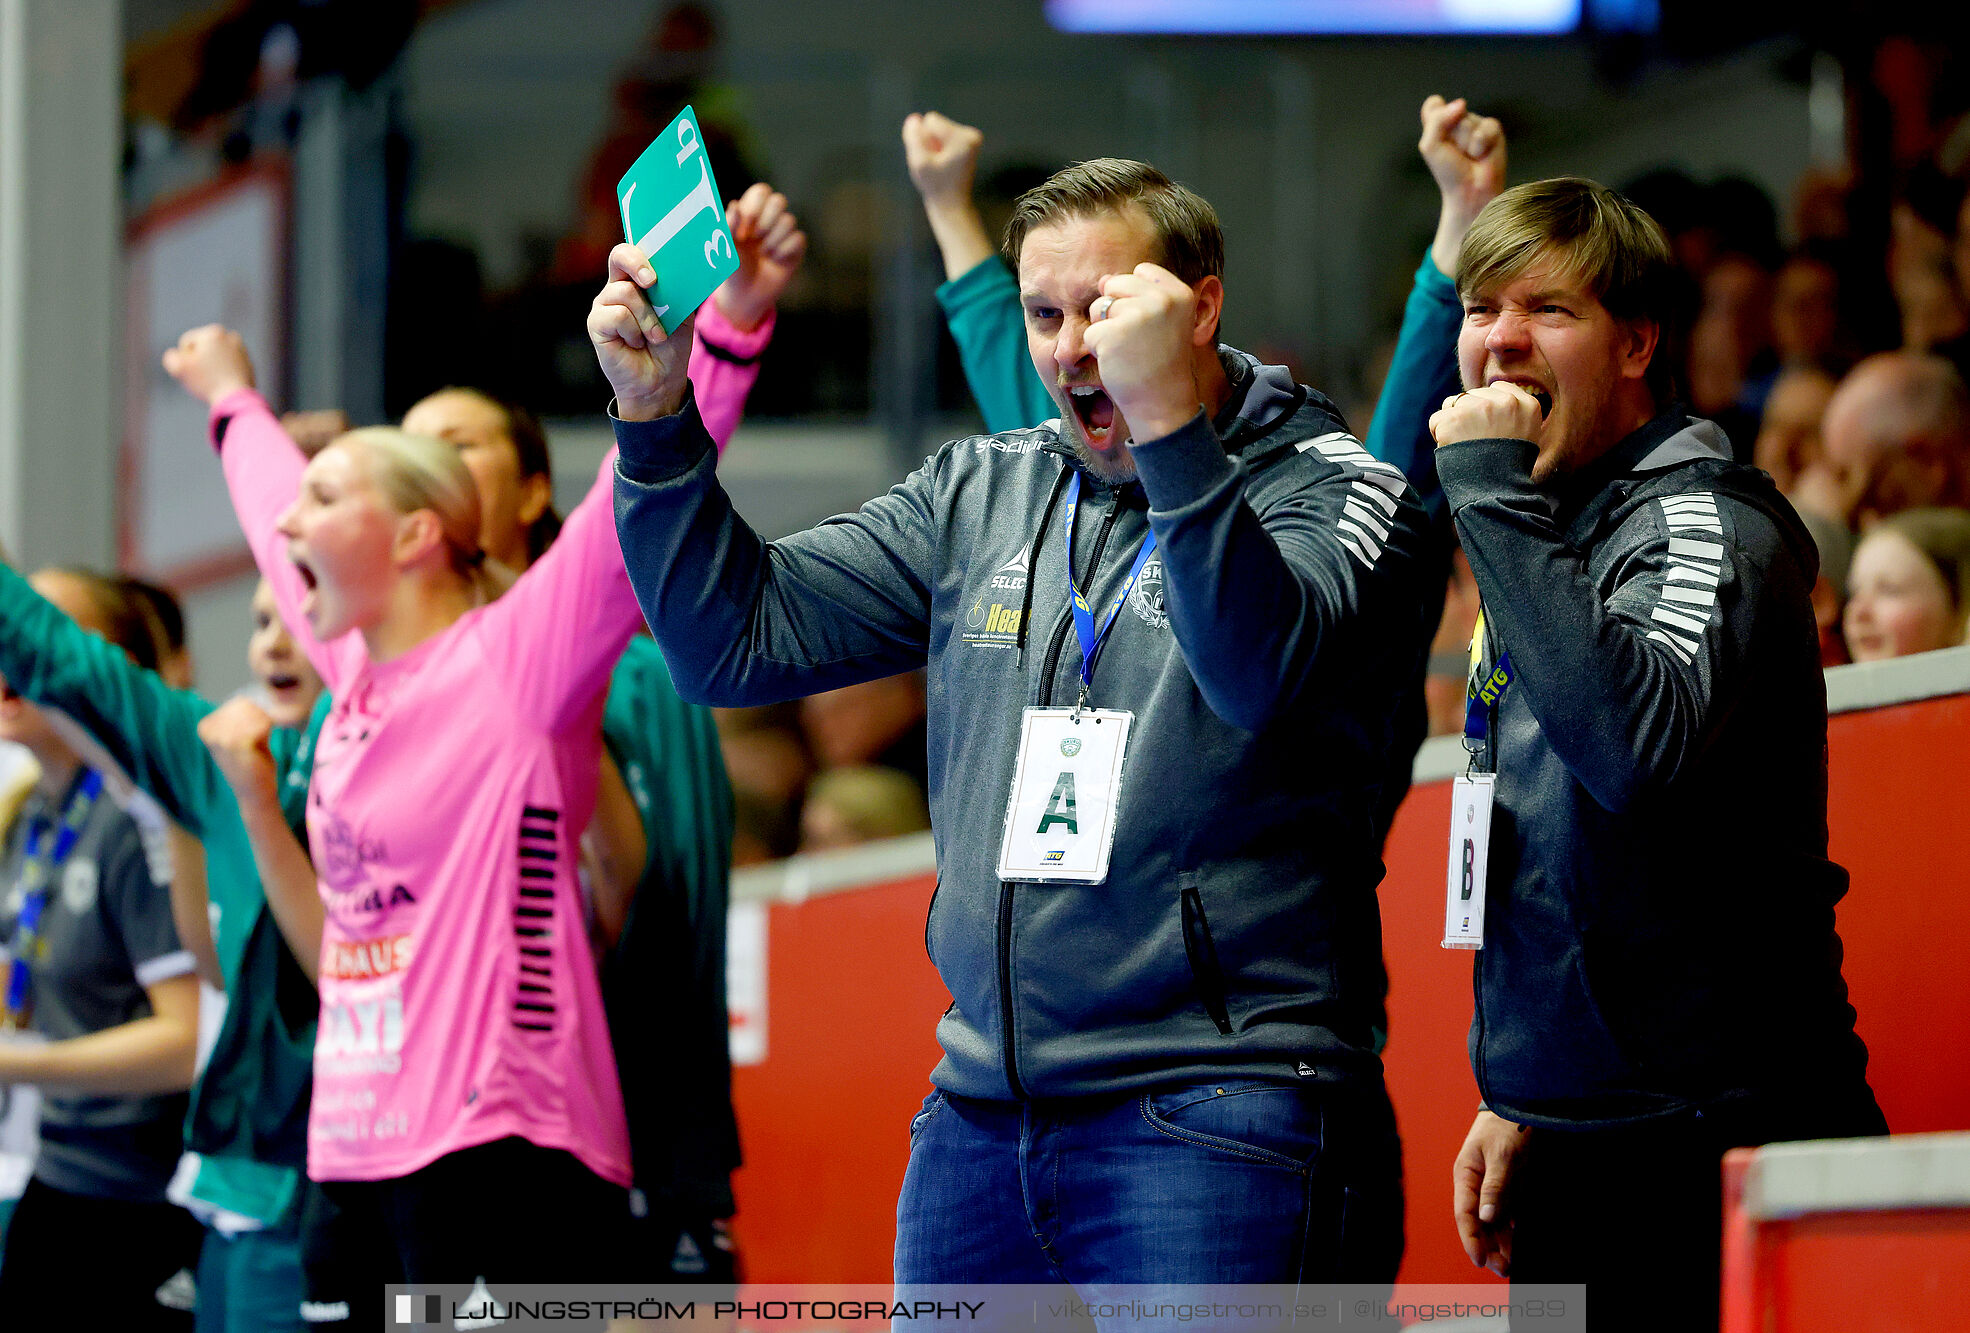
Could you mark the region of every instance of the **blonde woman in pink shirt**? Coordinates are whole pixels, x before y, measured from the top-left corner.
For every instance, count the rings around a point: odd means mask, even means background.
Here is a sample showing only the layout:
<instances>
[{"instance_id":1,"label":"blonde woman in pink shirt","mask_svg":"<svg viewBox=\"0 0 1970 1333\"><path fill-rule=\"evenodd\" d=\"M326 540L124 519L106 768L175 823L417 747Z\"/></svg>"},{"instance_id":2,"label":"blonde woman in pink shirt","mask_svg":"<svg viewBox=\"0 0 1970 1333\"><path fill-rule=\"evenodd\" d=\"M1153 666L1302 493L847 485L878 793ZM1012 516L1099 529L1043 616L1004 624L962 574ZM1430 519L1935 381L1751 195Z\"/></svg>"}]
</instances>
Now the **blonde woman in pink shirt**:
<instances>
[{"instance_id":1,"label":"blonde woman in pink shirt","mask_svg":"<svg viewBox=\"0 0 1970 1333\"><path fill-rule=\"evenodd\" d=\"M613 533L610 454L554 544L502 595L481 543L481 497L453 445L381 427L351 432L306 461L258 394L238 336L213 326L190 331L165 357L166 369L207 402L229 489L258 564L335 701L320 738L308 813L312 873L292 839L255 838L269 885L312 874L326 908L317 969L321 1003L308 1169L342 1211L387 1235L402 1280L413 1283L602 1280L610 1276L630 1173L627 1131L575 874L579 838L595 804L604 696L616 658L641 622ZM755 367L698 351L680 329L656 354L689 363L708 418L736 414ZM231 735L207 737L248 811L272 789L247 713L233 713Z\"/></svg>"}]
</instances>

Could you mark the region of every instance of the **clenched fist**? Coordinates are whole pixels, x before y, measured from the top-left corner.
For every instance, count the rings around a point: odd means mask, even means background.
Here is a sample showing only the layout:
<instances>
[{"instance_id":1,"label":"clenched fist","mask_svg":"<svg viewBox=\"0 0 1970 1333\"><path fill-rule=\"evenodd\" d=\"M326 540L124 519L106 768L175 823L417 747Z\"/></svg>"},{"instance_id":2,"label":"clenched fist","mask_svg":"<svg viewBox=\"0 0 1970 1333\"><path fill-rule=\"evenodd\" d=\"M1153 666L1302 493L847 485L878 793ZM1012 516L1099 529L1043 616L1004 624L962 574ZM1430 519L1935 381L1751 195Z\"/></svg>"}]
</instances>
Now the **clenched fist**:
<instances>
[{"instance_id":1,"label":"clenched fist","mask_svg":"<svg viewBox=\"0 0 1970 1333\"><path fill-rule=\"evenodd\" d=\"M198 734L243 805L251 801L278 803L278 771L271 753L270 739L274 724L266 711L250 699L241 697L232 699L204 717L198 724Z\"/></svg>"},{"instance_id":2,"label":"clenched fist","mask_svg":"<svg viewBox=\"0 0 1970 1333\"><path fill-rule=\"evenodd\" d=\"M237 389L254 387L255 379L251 361L240 334L217 324L209 324L187 331L162 357L162 366L192 394L210 406Z\"/></svg>"}]
</instances>

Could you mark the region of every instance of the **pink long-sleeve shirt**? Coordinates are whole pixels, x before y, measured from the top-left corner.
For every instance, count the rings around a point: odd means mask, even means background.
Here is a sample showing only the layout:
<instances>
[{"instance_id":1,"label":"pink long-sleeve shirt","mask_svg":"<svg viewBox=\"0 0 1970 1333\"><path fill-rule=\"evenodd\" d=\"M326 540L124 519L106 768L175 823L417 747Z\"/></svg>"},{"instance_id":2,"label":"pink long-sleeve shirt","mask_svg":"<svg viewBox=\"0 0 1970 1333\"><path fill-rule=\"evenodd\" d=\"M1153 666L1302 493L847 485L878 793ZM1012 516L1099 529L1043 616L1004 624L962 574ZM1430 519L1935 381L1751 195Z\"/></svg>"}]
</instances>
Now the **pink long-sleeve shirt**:
<instances>
[{"instance_id":1,"label":"pink long-sleeve shirt","mask_svg":"<svg viewBox=\"0 0 1970 1333\"><path fill-rule=\"evenodd\" d=\"M312 639L298 610L303 588L274 524L296 495L304 459L258 393L244 389L214 403L211 423L236 511L287 620L335 697L317 749L308 809L309 840L326 912L319 972L321 1007L309 1136L309 1176L322 1181L399 1178L459 1149L511 1136L570 1152L600 1176L626 1186L631 1178L628 1130L576 880L579 838L593 810L602 745L600 724L611 668L641 619L617 546L612 511L613 450L553 546L502 596L387 664L371 662L359 632L325 644ZM705 417L735 427L770 325L718 344L741 359L694 351L692 373Z\"/></svg>"}]
</instances>

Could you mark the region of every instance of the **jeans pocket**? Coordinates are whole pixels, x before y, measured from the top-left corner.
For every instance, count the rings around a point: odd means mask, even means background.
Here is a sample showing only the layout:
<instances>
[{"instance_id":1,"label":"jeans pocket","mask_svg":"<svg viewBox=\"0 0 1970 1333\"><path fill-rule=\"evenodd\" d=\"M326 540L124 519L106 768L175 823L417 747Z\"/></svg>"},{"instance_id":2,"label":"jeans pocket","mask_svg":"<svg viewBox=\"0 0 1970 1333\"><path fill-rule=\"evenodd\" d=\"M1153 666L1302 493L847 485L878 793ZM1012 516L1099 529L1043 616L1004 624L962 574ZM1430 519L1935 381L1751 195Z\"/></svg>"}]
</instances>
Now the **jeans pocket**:
<instances>
[{"instance_id":1,"label":"jeans pocket","mask_svg":"<svg viewBox=\"0 0 1970 1333\"><path fill-rule=\"evenodd\" d=\"M915 1144L923 1128L927 1126L944 1103L944 1094L941 1089L937 1089L927 1096L919 1113L913 1117L909 1127L909 1137L911 1144Z\"/></svg>"},{"instance_id":2,"label":"jeans pocket","mask_svg":"<svg viewBox=\"0 0 1970 1333\"><path fill-rule=\"evenodd\" d=\"M1322 1112L1319 1097L1310 1091L1250 1079L1230 1079L1152 1091L1139 1098L1142 1117L1158 1132L1197 1146L1304 1173L1319 1155L1322 1141Z\"/></svg>"}]
</instances>

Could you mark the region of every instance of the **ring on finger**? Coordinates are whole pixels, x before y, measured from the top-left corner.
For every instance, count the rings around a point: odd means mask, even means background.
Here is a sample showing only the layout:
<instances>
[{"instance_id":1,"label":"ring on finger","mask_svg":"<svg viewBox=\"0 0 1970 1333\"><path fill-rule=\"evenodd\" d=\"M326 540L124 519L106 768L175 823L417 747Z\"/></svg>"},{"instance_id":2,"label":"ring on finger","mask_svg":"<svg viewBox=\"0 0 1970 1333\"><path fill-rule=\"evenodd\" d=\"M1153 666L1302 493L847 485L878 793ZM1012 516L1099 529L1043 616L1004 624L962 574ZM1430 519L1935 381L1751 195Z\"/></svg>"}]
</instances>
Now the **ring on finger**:
<instances>
[{"instance_id":1,"label":"ring on finger","mask_svg":"<svg viewBox=\"0 0 1970 1333\"><path fill-rule=\"evenodd\" d=\"M1114 298L1104 295L1099 297L1090 305L1089 316L1091 322L1099 322L1107 318L1113 303Z\"/></svg>"}]
</instances>

